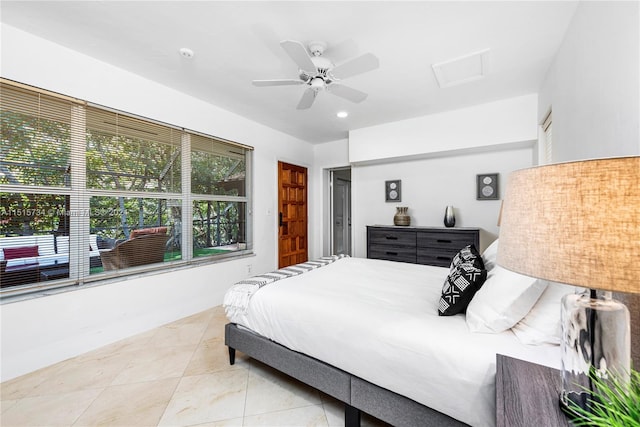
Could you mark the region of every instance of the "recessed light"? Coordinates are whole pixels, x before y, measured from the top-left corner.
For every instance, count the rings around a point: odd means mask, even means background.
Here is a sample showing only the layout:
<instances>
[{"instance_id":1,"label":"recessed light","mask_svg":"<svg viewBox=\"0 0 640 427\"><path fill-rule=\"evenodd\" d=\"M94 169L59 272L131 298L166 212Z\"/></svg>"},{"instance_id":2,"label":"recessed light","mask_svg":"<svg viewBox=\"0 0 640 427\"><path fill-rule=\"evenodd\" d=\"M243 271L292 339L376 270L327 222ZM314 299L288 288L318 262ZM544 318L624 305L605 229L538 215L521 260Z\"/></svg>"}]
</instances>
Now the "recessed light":
<instances>
[{"instance_id":1,"label":"recessed light","mask_svg":"<svg viewBox=\"0 0 640 427\"><path fill-rule=\"evenodd\" d=\"M185 58L193 58L194 56L194 51L188 48L180 48L179 51L180 55Z\"/></svg>"},{"instance_id":2,"label":"recessed light","mask_svg":"<svg viewBox=\"0 0 640 427\"><path fill-rule=\"evenodd\" d=\"M349 114L349 113L345 111L341 111L336 114L336 116L339 118L346 118Z\"/></svg>"}]
</instances>

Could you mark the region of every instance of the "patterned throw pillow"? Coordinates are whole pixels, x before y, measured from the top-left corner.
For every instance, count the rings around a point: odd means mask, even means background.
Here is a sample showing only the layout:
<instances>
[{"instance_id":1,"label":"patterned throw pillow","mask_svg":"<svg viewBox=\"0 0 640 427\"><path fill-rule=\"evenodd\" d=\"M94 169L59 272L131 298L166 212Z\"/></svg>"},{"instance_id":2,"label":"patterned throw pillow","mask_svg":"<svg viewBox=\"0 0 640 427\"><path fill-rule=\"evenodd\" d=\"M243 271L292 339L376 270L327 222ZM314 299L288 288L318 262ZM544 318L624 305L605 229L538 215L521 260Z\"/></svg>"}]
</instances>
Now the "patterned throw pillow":
<instances>
[{"instance_id":1,"label":"patterned throw pillow","mask_svg":"<svg viewBox=\"0 0 640 427\"><path fill-rule=\"evenodd\" d=\"M476 245L471 244L463 248L456 254L452 260L450 267L450 273L459 265L465 263L469 263L473 264L476 268L481 269L485 269L484 263L482 257L475 246Z\"/></svg>"},{"instance_id":2,"label":"patterned throw pillow","mask_svg":"<svg viewBox=\"0 0 640 427\"><path fill-rule=\"evenodd\" d=\"M475 294L485 281L487 276L487 271L483 268L478 268L471 262L458 264L449 274L444 283L438 307L438 314L441 316L449 316L465 312L467 307Z\"/></svg>"}]
</instances>

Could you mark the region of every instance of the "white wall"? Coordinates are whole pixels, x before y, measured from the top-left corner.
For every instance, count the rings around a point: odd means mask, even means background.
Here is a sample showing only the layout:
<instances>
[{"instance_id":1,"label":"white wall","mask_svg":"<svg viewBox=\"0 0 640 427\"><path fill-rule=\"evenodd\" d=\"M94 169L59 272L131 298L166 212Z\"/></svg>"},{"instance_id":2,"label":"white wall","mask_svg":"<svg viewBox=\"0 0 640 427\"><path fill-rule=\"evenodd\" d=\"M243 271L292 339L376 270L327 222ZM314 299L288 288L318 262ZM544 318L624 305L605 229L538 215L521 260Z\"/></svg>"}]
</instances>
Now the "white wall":
<instances>
[{"instance_id":1,"label":"white wall","mask_svg":"<svg viewBox=\"0 0 640 427\"><path fill-rule=\"evenodd\" d=\"M634 155L640 155L640 2L583 2L579 3L577 10L540 90L539 122L551 108L553 114L553 162L560 162L592 158ZM622 300L628 307L631 315L631 352L636 370L640 363L640 294L616 294L615 298Z\"/></svg>"},{"instance_id":2,"label":"white wall","mask_svg":"<svg viewBox=\"0 0 640 427\"><path fill-rule=\"evenodd\" d=\"M500 173L500 186L505 184L507 175L514 170L533 166L533 141L528 144L506 145L503 149L472 153L463 151L453 152L445 156L381 164L352 167L353 210L352 217L355 256L366 257L366 226L378 224L383 225L393 225L393 217L397 206L409 206L408 213L411 217L411 225L443 227L444 210L446 205L454 205L456 220L456 227L478 227L483 229L481 236L481 251L498 236L497 221L501 200L476 200L476 174L485 173ZM401 179L401 203L385 203L384 182L393 179ZM503 195L503 187L499 191Z\"/></svg>"},{"instance_id":3,"label":"white wall","mask_svg":"<svg viewBox=\"0 0 640 427\"><path fill-rule=\"evenodd\" d=\"M456 226L481 227L481 250L495 239L498 233L497 223L500 201L477 201L475 191L477 173L499 173L502 186L511 171L532 166L535 162L536 154L534 148L538 135L537 112L537 95L532 94L456 110L351 131L349 138L349 161L353 164L352 175L353 208L352 215L354 256L366 257L366 226L374 224L391 225L396 206L408 206L413 226L442 226L445 206L453 204L456 214ZM384 180L402 179L402 203L386 203L384 197Z\"/></svg>"},{"instance_id":4,"label":"white wall","mask_svg":"<svg viewBox=\"0 0 640 427\"><path fill-rule=\"evenodd\" d=\"M313 165L313 147L309 144L143 78L3 24L2 29L2 73L4 77L151 118L254 146L254 203L253 222L255 256L140 278L132 279L71 292L2 305L0 314L2 323L2 381L134 334L220 304L225 290L233 283L247 275L247 265L252 264L253 273L269 271L277 267L277 234L275 208L277 204L277 160L283 160L309 167ZM317 211L313 197L310 201L310 248L317 248ZM310 188L320 188L311 177Z\"/></svg>"},{"instance_id":5,"label":"white wall","mask_svg":"<svg viewBox=\"0 0 640 427\"><path fill-rule=\"evenodd\" d=\"M470 148L487 147L537 139L537 94L530 94L475 106L351 131L349 135L349 161L354 164L397 159L401 160L430 153L438 153Z\"/></svg>"},{"instance_id":6,"label":"white wall","mask_svg":"<svg viewBox=\"0 0 640 427\"><path fill-rule=\"evenodd\" d=\"M539 95L538 117L540 123L551 107L553 114L553 162L592 158L640 154L640 3L607 1L597 2L579 2L576 12L542 86Z\"/></svg>"}]
</instances>

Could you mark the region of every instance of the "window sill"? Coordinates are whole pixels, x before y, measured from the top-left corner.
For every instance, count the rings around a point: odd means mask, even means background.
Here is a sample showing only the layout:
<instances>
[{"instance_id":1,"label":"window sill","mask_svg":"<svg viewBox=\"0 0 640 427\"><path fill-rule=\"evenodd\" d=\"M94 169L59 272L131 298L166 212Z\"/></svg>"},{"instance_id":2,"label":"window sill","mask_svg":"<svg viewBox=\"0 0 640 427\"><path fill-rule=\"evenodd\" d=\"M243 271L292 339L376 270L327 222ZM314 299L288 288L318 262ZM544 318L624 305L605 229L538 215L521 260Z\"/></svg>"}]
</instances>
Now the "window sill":
<instances>
[{"instance_id":1,"label":"window sill","mask_svg":"<svg viewBox=\"0 0 640 427\"><path fill-rule=\"evenodd\" d=\"M100 273L86 277L84 283L80 283L72 279L62 279L49 282L45 282L7 288L0 291L0 305L18 302L53 295L126 281L144 277L208 265L252 257L256 254L251 250L244 250L222 255L205 256L186 261L175 261L167 262L161 265L134 267L125 270L108 273Z\"/></svg>"}]
</instances>

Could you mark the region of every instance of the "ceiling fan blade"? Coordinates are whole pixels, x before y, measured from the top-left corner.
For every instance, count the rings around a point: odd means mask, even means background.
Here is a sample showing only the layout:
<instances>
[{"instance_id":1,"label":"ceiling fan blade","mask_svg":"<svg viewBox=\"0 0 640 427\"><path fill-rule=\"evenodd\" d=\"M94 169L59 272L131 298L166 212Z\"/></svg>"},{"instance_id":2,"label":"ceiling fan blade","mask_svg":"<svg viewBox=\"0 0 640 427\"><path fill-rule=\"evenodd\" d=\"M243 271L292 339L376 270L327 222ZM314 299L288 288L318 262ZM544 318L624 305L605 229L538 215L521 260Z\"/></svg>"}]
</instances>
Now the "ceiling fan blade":
<instances>
[{"instance_id":1,"label":"ceiling fan blade","mask_svg":"<svg viewBox=\"0 0 640 427\"><path fill-rule=\"evenodd\" d=\"M272 80L253 80L252 83L255 86L263 87L266 86L277 86L294 85L298 85L306 83L300 80L290 79L274 79Z\"/></svg>"},{"instance_id":2,"label":"ceiling fan blade","mask_svg":"<svg viewBox=\"0 0 640 427\"><path fill-rule=\"evenodd\" d=\"M379 61L377 57L370 53L368 53L335 67L331 71L331 73L334 78L341 79L373 70L379 67Z\"/></svg>"},{"instance_id":3,"label":"ceiling fan blade","mask_svg":"<svg viewBox=\"0 0 640 427\"><path fill-rule=\"evenodd\" d=\"M305 46L301 43L297 41L288 40L284 40L279 43L282 47L298 66L301 69L305 71L314 73L316 72L316 68Z\"/></svg>"},{"instance_id":4,"label":"ceiling fan blade","mask_svg":"<svg viewBox=\"0 0 640 427\"><path fill-rule=\"evenodd\" d=\"M348 100L355 103L359 103L365 100L368 96L368 94L350 87L334 83L328 86L327 89L332 94Z\"/></svg>"},{"instance_id":5,"label":"ceiling fan blade","mask_svg":"<svg viewBox=\"0 0 640 427\"><path fill-rule=\"evenodd\" d=\"M317 94L316 90L312 88L308 88L303 94L303 95L297 107L298 110L305 109L307 109L311 107L314 101Z\"/></svg>"}]
</instances>

